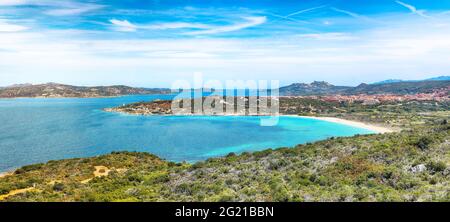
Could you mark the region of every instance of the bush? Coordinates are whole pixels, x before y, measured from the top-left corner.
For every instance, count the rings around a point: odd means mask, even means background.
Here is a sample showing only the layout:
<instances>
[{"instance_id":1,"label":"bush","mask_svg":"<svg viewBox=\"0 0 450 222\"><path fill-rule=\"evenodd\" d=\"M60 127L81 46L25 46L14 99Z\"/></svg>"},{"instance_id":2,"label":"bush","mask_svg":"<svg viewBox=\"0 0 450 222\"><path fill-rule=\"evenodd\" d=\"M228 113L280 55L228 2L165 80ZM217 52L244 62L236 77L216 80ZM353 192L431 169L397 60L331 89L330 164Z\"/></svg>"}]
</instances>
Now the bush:
<instances>
[{"instance_id":1,"label":"bush","mask_svg":"<svg viewBox=\"0 0 450 222\"><path fill-rule=\"evenodd\" d=\"M189 184L184 183L179 185L175 188L175 192L180 193L185 193L183 194L191 195L192 193L192 192L191 188Z\"/></svg>"},{"instance_id":2,"label":"bush","mask_svg":"<svg viewBox=\"0 0 450 222\"><path fill-rule=\"evenodd\" d=\"M53 186L53 190L56 191L63 191L65 186L63 185L65 184L59 183L55 183Z\"/></svg>"},{"instance_id":3,"label":"bush","mask_svg":"<svg viewBox=\"0 0 450 222\"><path fill-rule=\"evenodd\" d=\"M265 157L271 154L274 151L271 149L266 149L266 150L254 152L253 154L256 158L260 158Z\"/></svg>"},{"instance_id":4,"label":"bush","mask_svg":"<svg viewBox=\"0 0 450 222\"><path fill-rule=\"evenodd\" d=\"M0 188L0 195L7 194L9 193L10 189L11 188L1 187Z\"/></svg>"},{"instance_id":5,"label":"bush","mask_svg":"<svg viewBox=\"0 0 450 222\"><path fill-rule=\"evenodd\" d=\"M197 162L192 165L192 169L195 169L193 170L198 169L203 167L207 164L204 163L206 162L200 161L198 162Z\"/></svg>"},{"instance_id":6,"label":"bush","mask_svg":"<svg viewBox=\"0 0 450 222\"><path fill-rule=\"evenodd\" d=\"M441 161L437 162L432 161L430 162L426 165L428 169L430 169L431 172L435 173L439 172L443 172L446 168L446 164L445 163Z\"/></svg>"},{"instance_id":7,"label":"bush","mask_svg":"<svg viewBox=\"0 0 450 222\"><path fill-rule=\"evenodd\" d=\"M418 142L417 141L416 146L418 146L421 150L425 150L429 148L429 145L433 142L431 138L427 137L423 137L421 138L420 138Z\"/></svg>"},{"instance_id":8,"label":"bush","mask_svg":"<svg viewBox=\"0 0 450 222\"><path fill-rule=\"evenodd\" d=\"M234 201L234 199L233 195L227 194L223 194L218 198L218 202L230 202Z\"/></svg>"},{"instance_id":9,"label":"bush","mask_svg":"<svg viewBox=\"0 0 450 222\"><path fill-rule=\"evenodd\" d=\"M225 156L228 158L230 157L234 157L237 155L233 152L231 152Z\"/></svg>"},{"instance_id":10,"label":"bush","mask_svg":"<svg viewBox=\"0 0 450 222\"><path fill-rule=\"evenodd\" d=\"M27 172L41 169L44 165L44 164L40 163L42 164L36 164L25 166L16 170L15 173L16 174L21 174Z\"/></svg>"},{"instance_id":11,"label":"bush","mask_svg":"<svg viewBox=\"0 0 450 222\"><path fill-rule=\"evenodd\" d=\"M144 181L144 177L143 176L136 173L132 173L134 174L130 174L128 177L128 181L132 182L136 182L140 183L140 182Z\"/></svg>"},{"instance_id":12,"label":"bush","mask_svg":"<svg viewBox=\"0 0 450 222\"><path fill-rule=\"evenodd\" d=\"M277 170L288 165L289 164L285 159L281 159L279 160L271 161L269 164L268 169L271 170Z\"/></svg>"}]
</instances>

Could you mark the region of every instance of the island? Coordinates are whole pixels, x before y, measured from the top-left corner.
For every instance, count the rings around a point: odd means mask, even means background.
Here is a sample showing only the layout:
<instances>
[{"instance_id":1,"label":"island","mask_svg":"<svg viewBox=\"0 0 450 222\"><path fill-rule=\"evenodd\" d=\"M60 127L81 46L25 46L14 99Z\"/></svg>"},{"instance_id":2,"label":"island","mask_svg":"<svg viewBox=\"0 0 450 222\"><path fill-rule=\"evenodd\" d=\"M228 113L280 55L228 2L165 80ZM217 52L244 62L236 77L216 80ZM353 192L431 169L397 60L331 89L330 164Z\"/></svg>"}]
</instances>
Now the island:
<instances>
[{"instance_id":1,"label":"island","mask_svg":"<svg viewBox=\"0 0 450 222\"><path fill-rule=\"evenodd\" d=\"M75 86L56 83L48 83L44 84L19 84L0 88L0 98L19 98L23 97L36 98L61 98L72 97L81 98L104 97L110 97L128 95L162 94L169 94L171 93L170 89L162 88L136 88L122 85L110 86L96 86L92 87L82 86Z\"/></svg>"}]
</instances>

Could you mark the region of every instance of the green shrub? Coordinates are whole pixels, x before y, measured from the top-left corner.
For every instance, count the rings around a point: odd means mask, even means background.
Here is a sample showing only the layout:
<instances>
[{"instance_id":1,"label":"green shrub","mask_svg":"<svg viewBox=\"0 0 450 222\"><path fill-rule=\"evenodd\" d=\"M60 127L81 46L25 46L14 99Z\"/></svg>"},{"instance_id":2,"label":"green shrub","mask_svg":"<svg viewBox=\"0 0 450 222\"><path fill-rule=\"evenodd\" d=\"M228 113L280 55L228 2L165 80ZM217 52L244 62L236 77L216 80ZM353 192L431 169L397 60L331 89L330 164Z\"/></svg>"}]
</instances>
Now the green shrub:
<instances>
[{"instance_id":1,"label":"green shrub","mask_svg":"<svg viewBox=\"0 0 450 222\"><path fill-rule=\"evenodd\" d=\"M60 183L55 183L52 188L54 191L63 191L65 187L64 184Z\"/></svg>"},{"instance_id":2,"label":"green shrub","mask_svg":"<svg viewBox=\"0 0 450 222\"><path fill-rule=\"evenodd\" d=\"M425 150L429 148L429 145L434 141L431 138L427 137L423 137L421 138L420 138L418 142L417 141L416 146L420 148L421 150Z\"/></svg>"},{"instance_id":3,"label":"green shrub","mask_svg":"<svg viewBox=\"0 0 450 222\"><path fill-rule=\"evenodd\" d=\"M24 166L20 168L15 171L15 174L22 174L26 172L42 169L41 168L45 165L41 163L40 164L36 164Z\"/></svg>"},{"instance_id":4,"label":"green shrub","mask_svg":"<svg viewBox=\"0 0 450 222\"><path fill-rule=\"evenodd\" d=\"M446 164L444 162L440 161L436 162L433 161L429 162L426 166L431 172L435 173L444 171L446 168Z\"/></svg>"}]
</instances>

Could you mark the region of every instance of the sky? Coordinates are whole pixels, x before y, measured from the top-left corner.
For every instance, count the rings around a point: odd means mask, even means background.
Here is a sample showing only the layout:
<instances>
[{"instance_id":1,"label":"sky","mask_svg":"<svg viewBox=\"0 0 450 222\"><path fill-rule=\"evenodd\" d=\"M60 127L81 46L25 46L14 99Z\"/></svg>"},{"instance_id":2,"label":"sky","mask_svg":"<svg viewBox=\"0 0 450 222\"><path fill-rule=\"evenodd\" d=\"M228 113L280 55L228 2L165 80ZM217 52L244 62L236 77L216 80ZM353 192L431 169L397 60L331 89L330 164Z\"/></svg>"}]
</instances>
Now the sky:
<instances>
[{"instance_id":1,"label":"sky","mask_svg":"<svg viewBox=\"0 0 450 222\"><path fill-rule=\"evenodd\" d=\"M78 85L110 85L121 84L144 87L170 87L175 80L191 80L194 72L202 72L205 80L280 80L281 86L296 82L311 82L315 80L323 80L338 85L357 85L362 82L369 83L387 79L421 79L443 75L450 75L450 0L444 0L215 0L4 0L0 0L0 86L22 83L37 83L54 82Z\"/></svg>"}]
</instances>

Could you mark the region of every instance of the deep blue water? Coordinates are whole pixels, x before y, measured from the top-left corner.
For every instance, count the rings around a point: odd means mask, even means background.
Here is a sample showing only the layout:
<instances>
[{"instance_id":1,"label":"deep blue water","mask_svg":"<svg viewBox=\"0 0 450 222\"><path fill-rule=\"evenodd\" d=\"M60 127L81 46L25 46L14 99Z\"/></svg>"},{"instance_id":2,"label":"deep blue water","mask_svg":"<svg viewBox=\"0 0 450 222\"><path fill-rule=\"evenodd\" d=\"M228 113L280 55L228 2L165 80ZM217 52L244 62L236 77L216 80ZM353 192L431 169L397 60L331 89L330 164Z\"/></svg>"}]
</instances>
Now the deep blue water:
<instances>
[{"instance_id":1,"label":"deep blue water","mask_svg":"<svg viewBox=\"0 0 450 222\"><path fill-rule=\"evenodd\" d=\"M199 117L155 116L136 116L104 112L103 108L116 106L137 101L147 101L157 99L171 99L172 95L148 95L144 96L129 96L110 98L73 98L51 99L0 99L0 172L10 170L25 165L59 159L92 156L109 153L113 151L146 151L172 161L196 161L233 152L251 151L288 146L324 139L333 136L350 136L356 134L372 133L370 131L339 124L311 119L292 117L280 117L279 125L268 127L259 125L260 117Z\"/></svg>"}]
</instances>

